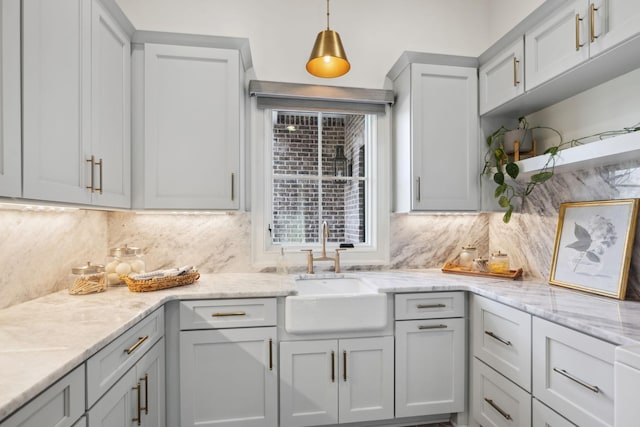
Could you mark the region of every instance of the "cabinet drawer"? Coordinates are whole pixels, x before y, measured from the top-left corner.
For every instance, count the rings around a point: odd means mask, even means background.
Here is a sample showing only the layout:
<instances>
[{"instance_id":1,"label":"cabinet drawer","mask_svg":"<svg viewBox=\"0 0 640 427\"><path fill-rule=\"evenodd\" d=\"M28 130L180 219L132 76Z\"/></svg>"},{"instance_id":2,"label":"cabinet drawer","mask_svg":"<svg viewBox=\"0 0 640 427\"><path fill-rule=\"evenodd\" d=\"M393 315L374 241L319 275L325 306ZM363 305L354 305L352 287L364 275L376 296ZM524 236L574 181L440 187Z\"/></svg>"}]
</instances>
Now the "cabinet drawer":
<instances>
[{"instance_id":1,"label":"cabinet drawer","mask_svg":"<svg viewBox=\"0 0 640 427\"><path fill-rule=\"evenodd\" d=\"M80 365L27 404L10 417L0 424L0 427L70 427L84 412L85 388L85 365Z\"/></svg>"},{"instance_id":2,"label":"cabinet drawer","mask_svg":"<svg viewBox=\"0 0 640 427\"><path fill-rule=\"evenodd\" d=\"M532 427L575 427L575 425L536 399L532 399Z\"/></svg>"},{"instance_id":3,"label":"cabinet drawer","mask_svg":"<svg viewBox=\"0 0 640 427\"><path fill-rule=\"evenodd\" d=\"M91 407L106 391L118 381L120 377L138 361L153 345L158 339L164 335L164 309L161 307L139 322L87 360L87 409Z\"/></svg>"},{"instance_id":4,"label":"cabinet drawer","mask_svg":"<svg viewBox=\"0 0 640 427\"><path fill-rule=\"evenodd\" d=\"M471 303L472 347L474 355L527 391L531 391L531 315L488 299L474 295Z\"/></svg>"},{"instance_id":5,"label":"cabinet drawer","mask_svg":"<svg viewBox=\"0 0 640 427\"><path fill-rule=\"evenodd\" d=\"M508 427L527 427L531 425L531 398L528 393L477 359L473 357L473 387L472 391L473 401L473 418L483 426Z\"/></svg>"},{"instance_id":6,"label":"cabinet drawer","mask_svg":"<svg viewBox=\"0 0 640 427\"><path fill-rule=\"evenodd\" d=\"M423 319L438 318L464 317L465 312L464 301L464 292L436 292L432 293L395 294L395 320Z\"/></svg>"},{"instance_id":7,"label":"cabinet drawer","mask_svg":"<svg viewBox=\"0 0 640 427\"><path fill-rule=\"evenodd\" d=\"M180 303L180 330L186 330L228 328L264 326L275 326L277 321L276 298L261 298L259 299L200 300L194 301L184 301Z\"/></svg>"},{"instance_id":8,"label":"cabinet drawer","mask_svg":"<svg viewBox=\"0 0 640 427\"><path fill-rule=\"evenodd\" d=\"M538 318L533 319L533 394L537 398L578 425L601 426L613 426L614 400L614 345Z\"/></svg>"}]
</instances>

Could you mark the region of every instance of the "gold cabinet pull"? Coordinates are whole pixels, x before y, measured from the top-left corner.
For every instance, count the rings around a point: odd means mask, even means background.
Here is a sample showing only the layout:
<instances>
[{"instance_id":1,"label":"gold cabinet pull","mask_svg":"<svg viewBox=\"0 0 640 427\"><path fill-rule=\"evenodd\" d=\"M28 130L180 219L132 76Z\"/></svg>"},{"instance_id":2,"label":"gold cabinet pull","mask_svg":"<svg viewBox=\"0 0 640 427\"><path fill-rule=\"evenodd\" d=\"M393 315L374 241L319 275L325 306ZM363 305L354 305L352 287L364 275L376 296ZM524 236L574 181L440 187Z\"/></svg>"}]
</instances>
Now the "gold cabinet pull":
<instances>
[{"instance_id":1,"label":"gold cabinet pull","mask_svg":"<svg viewBox=\"0 0 640 427\"><path fill-rule=\"evenodd\" d=\"M345 383L347 380L347 354L346 350L344 351L343 352L343 379Z\"/></svg>"},{"instance_id":2,"label":"gold cabinet pull","mask_svg":"<svg viewBox=\"0 0 640 427\"><path fill-rule=\"evenodd\" d=\"M596 8L594 3L590 3L590 42L593 43L598 36L595 35L595 11L599 10L600 9Z\"/></svg>"},{"instance_id":3,"label":"gold cabinet pull","mask_svg":"<svg viewBox=\"0 0 640 427\"><path fill-rule=\"evenodd\" d=\"M148 415L149 411L148 396L148 374L145 374L144 378L140 378L142 379L140 380L145 382L145 388L144 386L145 394L145 405L143 409L145 410L145 415Z\"/></svg>"},{"instance_id":4,"label":"gold cabinet pull","mask_svg":"<svg viewBox=\"0 0 640 427\"><path fill-rule=\"evenodd\" d=\"M270 337L269 342L269 369L272 370L273 370L273 341Z\"/></svg>"},{"instance_id":5,"label":"gold cabinet pull","mask_svg":"<svg viewBox=\"0 0 640 427\"><path fill-rule=\"evenodd\" d=\"M235 174L233 173L231 173L231 201L234 201L235 197Z\"/></svg>"},{"instance_id":6,"label":"gold cabinet pull","mask_svg":"<svg viewBox=\"0 0 640 427\"><path fill-rule=\"evenodd\" d=\"M518 86L520 82L517 78L517 64L519 64L519 61L514 55L513 60L513 81L514 87L517 87Z\"/></svg>"},{"instance_id":7,"label":"gold cabinet pull","mask_svg":"<svg viewBox=\"0 0 640 427\"><path fill-rule=\"evenodd\" d=\"M132 420L133 422L137 422L137 425L140 426L141 424L141 386L139 382L138 382L136 387L133 387L132 390L137 390L137 418L133 418Z\"/></svg>"},{"instance_id":8,"label":"gold cabinet pull","mask_svg":"<svg viewBox=\"0 0 640 427\"><path fill-rule=\"evenodd\" d=\"M417 304L417 309L424 309L441 308L445 308L446 306L447 305L440 303L436 303L438 304Z\"/></svg>"},{"instance_id":9,"label":"gold cabinet pull","mask_svg":"<svg viewBox=\"0 0 640 427\"><path fill-rule=\"evenodd\" d=\"M491 331L485 331L484 333L494 339L498 341L507 346L512 346L512 342L503 338L502 338Z\"/></svg>"},{"instance_id":10,"label":"gold cabinet pull","mask_svg":"<svg viewBox=\"0 0 640 427\"><path fill-rule=\"evenodd\" d=\"M485 401L494 409L504 418L507 420L512 420L512 417L506 412L502 409L496 404L494 403L492 399L484 398Z\"/></svg>"},{"instance_id":11,"label":"gold cabinet pull","mask_svg":"<svg viewBox=\"0 0 640 427\"><path fill-rule=\"evenodd\" d=\"M335 381L335 353L333 350L331 353L331 382L334 383Z\"/></svg>"},{"instance_id":12,"label":"gold cabinet pull","mask_svg":"<svg viewBox=\"0 0 640 427\"><path fill-rule=\"evenodd\" d=\"M599 393L600 391L599 387L597 386L591 385L580 379L572 375L565 370L554 367L553 370L554 371L587 389L595 393Z\"/></svg>"},{"instance_id":13,"label":"gold cabinet pull","mask_svg":"<svg viewBox=\"0 0 640 427\"><path fill-rule=\"evenodd\" d=\"M94 184L95 184L94 171L95 157L92 155L90 159L86 159L85 161L90 164L90 185L85 187L86 189L90 189L92 193L93 192L95 191Z\"/></svg>"},{"instance_id":14,"label":"gold cabinet pull","mask_svg":"<svg viewBox=\"0 0 640 427\"><path fill-rule=\"evenodd\" d=\"M99 167L99 181L100 185L98 188L94 188L94 192L95 190L101 194L103 193L103 159L101 158L98 162L94 163Z\"/></svg>"},{"instance_id":15,"label":"gold cabinet pull","mask_svg":"<svg viewBox=\"0 0 640 427\"><path fill-rule=\"evenodd\" d=\"M579 14L575 14L575 39L576 43L575 45L576 51L579 51L582 46L584 46L585 45L580 43L580 23L582 19Z\"/></svg>"},{"instance_id":16,"label":"gold cabinet pull","mask_svg":"<svg viewBox=\"0 0 640 427\"><path fill-rule=\"evenodd\" d=\"M420 330L441 329L446 329L447 327L447 325L443 324L439 324L437 325L419 325L418 328Z\"/></svg>"},{"instance_id":17,"label":"gold cabinet pull","mask_svg":"<svg viewBox=\"0 0 640 427\"><path fill-rule=\"evenodd\" d=\"M149 338L148 334L147 336L139 337L137 342L134 344L129 348L124 350L127 354L131 354L134 351L145 341Z\"/></svg>"},{"instance_id":18,"label":"gold cabinet pull","mask_svg":"<svg viewBox=\"0 0 640 427\"><path fill-rule=\"evenodd\" d=\"M237 312L217 312L212 314L211 316L214 317L221 317L240 316L245 316L246 314L247 313L243 311L239 311Z\"/></svg>"}]
</instances>

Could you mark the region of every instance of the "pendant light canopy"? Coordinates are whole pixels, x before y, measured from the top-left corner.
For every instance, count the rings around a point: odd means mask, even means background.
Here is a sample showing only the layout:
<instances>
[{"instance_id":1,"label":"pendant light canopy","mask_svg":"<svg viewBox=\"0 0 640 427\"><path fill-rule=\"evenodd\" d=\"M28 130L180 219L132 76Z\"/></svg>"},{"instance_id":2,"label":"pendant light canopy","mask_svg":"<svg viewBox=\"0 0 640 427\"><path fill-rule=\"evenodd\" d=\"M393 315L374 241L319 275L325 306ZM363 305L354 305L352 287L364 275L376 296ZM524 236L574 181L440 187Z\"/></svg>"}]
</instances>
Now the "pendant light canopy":
<instances>
[{"instance_id":1,"label":"pendant light canopy","mask_svg":"<svg viewBox=\"0 0 640 427\"><path fill-rule=\"evenodd\" d=\"M329 29L329 0L327 0L327 29L319 33L314 44L309 60L306 65L307 72L315 76L325 78L333 78L341 76L347 73L350 69L350 64L347 59L339 34Z\"/></svg>"}]
</instances>

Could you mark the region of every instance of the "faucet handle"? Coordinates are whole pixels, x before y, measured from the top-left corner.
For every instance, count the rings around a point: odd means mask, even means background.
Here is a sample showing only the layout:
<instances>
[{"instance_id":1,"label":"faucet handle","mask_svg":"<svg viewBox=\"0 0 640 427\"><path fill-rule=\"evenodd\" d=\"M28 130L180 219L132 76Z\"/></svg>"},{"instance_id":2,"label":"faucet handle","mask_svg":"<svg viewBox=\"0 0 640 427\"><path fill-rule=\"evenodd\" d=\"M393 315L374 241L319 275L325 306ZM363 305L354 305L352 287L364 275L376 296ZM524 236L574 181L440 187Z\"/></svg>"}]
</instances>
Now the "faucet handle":
<instances>
[{"instance_id":1,"label":"faucet handle","mask_svg":"<svg viewBox=\"0 0 640 427\"><path fill-rule=\"evenodd\" d=\"M302 252L307 252L307 272L308 274L312 274L314 273L313 262L313 250L311 249L301 249Z\"/></svg>"}]
</instances>

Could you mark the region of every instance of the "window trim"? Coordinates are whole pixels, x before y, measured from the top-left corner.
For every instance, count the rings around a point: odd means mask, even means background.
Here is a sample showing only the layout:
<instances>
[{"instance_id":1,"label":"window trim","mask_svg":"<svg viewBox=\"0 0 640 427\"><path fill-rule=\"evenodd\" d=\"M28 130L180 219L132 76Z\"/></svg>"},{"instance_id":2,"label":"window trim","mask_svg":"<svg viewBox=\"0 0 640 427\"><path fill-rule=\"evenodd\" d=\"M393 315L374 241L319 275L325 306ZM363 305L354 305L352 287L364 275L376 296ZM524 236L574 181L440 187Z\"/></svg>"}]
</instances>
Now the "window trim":
<instances>
[{"instance_id":1,"label":"window trim","mask_svg":"<svg viewBox=\"0 0 640 427\"><path fill-rule=\"evenodd\" d=\"M280 248L284 247L287 260L291 266L302 267L306 266L306 254L301 251L302 247L316 251L320 250L320 244L309 244L298 246L271 245L268 226L271 220L269 208L271 201L271 141L272 109L259 108L255 97L251 97L250 110L252 128L251 149L251 209L251 259L254 268L262 269L275 266L280 253ZM371 131L375 133L375 146L371 154L372 169L370 178L372 191L370 203L376 207L367 209L371 219L372 227L370 231L371 241L370 245L356 247L341 254L341 266L364 265L388 265L390 260L389 245L391 157L391 109L387 104L384 114L377 115L376 124ZM323 271L331 267L326 263L320 263L317 270ZM332 251L338 246L334 243L327 243L327 250Z\"/></svg>"}]
</instances>

